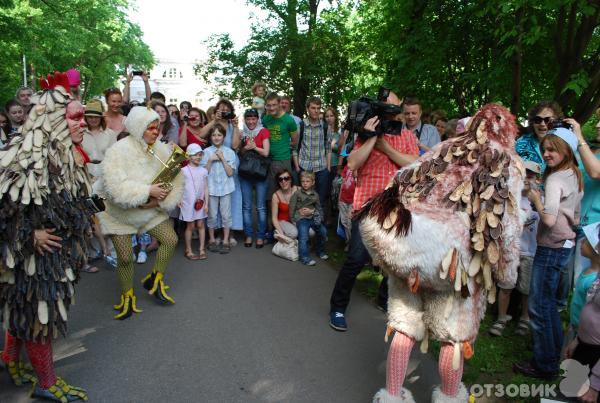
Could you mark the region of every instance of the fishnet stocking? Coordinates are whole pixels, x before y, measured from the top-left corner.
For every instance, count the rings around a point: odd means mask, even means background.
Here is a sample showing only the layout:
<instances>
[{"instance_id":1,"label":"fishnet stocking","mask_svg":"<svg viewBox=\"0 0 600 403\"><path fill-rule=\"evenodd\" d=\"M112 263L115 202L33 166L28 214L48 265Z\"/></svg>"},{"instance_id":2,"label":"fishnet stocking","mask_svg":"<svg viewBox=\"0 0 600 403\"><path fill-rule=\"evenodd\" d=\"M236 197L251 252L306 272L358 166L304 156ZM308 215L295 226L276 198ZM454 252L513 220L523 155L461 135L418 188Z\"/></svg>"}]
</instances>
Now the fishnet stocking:
<instances>
[{"instance_id":1,"label":"fishnet stocking","mask_svg":"<svg viewBox=\"0 0 600 403\"><path fill-rule=\"evenodd\" d=\"M461 351L460 361L458 370L454 370L452 367L452 362L454 350L454 344L445 343L441 348L439 359L438 368L441 379L441 389L442 393L448 396L455 397L458 393L463 371L463 366L464 360Z\"/></svg>"},{"instance_id":2,"label":"fishnet stocking","mask_svg":"<svg viewBox=\"0 0 600 403\"><path fill-rule=\"evenodd\" d=\"M133 278L134 274L133 261L133 251L131 235L113 235L111 237L117 256L117 273L121 288L123 294L133 287Z\"/></svg>"},{"instance_id":3,"label":"fishnet stocking","mask_svg":"<svg viewBox=\"0 0 600 403\"><path fill-rule=\"evenodd\" d=\"M25 342L27 353L32 366L37 374L38 380L40 387L47 389L56 383L56 377L54 367L52 352L52 346L50 340L46 343Z\"/></svg>"},{"instance_id":4,"label":"fishnet stocking","mask_svg":"<svg viewBox=\"0 0 600 403\"><path fill-rule=\"evenodd\" d=\"M415 342L412 338L396 330L388 352L386 376L386 390L392 395L399 396L402 389L411 352L412 349Z\"/></svg>"},{"instance_id":5,"label":"fishnet stocking","mask_svg":"<svg viewBox=\"0 0 600 403\"><path fill-rule=\"evenodd\" d=\"M3 350L1 358L5 363L19 361L20 352L23 344L22 340L18 339L10 334L7 330L5 336L4 350Z\"/></svg>"},{"instance_id":6,"label":"fishnet stocking","mask_svg":"<svg viewBox=\"0 0 600 403\"><path fill-rule=\"evenodd\" d=\"M157 251L157 254L153 270L158 272L165 273L168 264L173 254L178 241L178 238L169 220L165 220L160 224L148 231L148 233L157 239L160 245Z\"/></svg>"}]
</instances>

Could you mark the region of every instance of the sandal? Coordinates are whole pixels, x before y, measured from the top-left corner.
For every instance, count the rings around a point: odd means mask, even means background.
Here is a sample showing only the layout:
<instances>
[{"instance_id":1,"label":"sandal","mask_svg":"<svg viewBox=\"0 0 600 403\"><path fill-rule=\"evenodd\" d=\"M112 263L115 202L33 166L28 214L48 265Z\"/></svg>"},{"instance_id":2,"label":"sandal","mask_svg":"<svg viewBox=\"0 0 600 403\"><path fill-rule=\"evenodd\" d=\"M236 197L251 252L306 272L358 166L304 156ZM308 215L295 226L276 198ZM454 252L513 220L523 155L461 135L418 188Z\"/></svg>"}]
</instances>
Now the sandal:
<instances>
[{"instance_id":1,"label":"sandal","mask_svg":"<svg viewBox=\"0 0 600 403\"><path fill-rule=\"evenodd\" d=\"M490 335L501 337L504 330L507 324L511 319L510 315L505 317L506 318L496 320L493 324L488 331Z\"/></svg>"},{"instance_id":2,"label":"sandal","mask_svg":"<svg viewBox=\"0 0 600 403\"><path fill-rule=\"evenodd\" d=\"M252 246L252 238L247 238L244 243L244 246L248 248Z\"/></svg>"},{"instance_id":3,"label":"sandal","mask_svg":"<svg viewBox=\"0 0 600 403\"><path fill-rule=\"evenodd\" d=\"M96 273L100 270L97 267L87 264L80 270L87 273Z\"/></svg>"},{"instance_id":4,"label":"sandal","mask_svg":"<svg viewBox=\"0 0 600 403\"><path fill-rule=\"evenodd\" d=\"M230 252L231 248L230 244L228 243L223 243L220 250L220 254L228 254Z\"/></svg>"},{"instance_id":5,"label":"sandal","mask_svg":"<svg viewBox=\"0 0 600 403\"><path fill-rule=\"evenodd\" d=\"M515 334L521 336L525 336L529 334L530 332L530 321L525 319L520 319L517 325L515 332Z\"/></svg>"},{"instance_id":6,"label":"sandal","mask_svg":"<svg viewBox=\"0 0 600 403\"><path fill-rule=\"evenodd\" d=\"M259 239L257 240L255 245L256 249L260 249L264 247L264 241L261 239Z\"/></svg>"},{"instance_id":7,"label":"sandal","mask_svg":"<svg viewBox=\"0 0 600 403\"><path fill-rule=\"evenodd\" d=\"M199 260L199 257L192 252L191 251L187 251L184 256L189 260L195 261L193 260Z\"/></svg>"},{"instance_id":8,"label":"sandal","mask_svg":"<svg viewBox=\"0 0 600 403\"><path fill-rule=\"evenodd\" d=\"M203 250L201 250L198 256L198 260L203 260L207 259L207 256L205 251Z\"/></svg>"},{"instance_id":9,"label":"sandal","mask_svg":"<svg viewBox=\"0 0 600 403\"><path fill-rule=\"evenodd\" d=\"M215 252L213 253L219 252L218 246L216 242L209 242L208 246L208 250L211 252Z\"/></svg>"}]
</instances>

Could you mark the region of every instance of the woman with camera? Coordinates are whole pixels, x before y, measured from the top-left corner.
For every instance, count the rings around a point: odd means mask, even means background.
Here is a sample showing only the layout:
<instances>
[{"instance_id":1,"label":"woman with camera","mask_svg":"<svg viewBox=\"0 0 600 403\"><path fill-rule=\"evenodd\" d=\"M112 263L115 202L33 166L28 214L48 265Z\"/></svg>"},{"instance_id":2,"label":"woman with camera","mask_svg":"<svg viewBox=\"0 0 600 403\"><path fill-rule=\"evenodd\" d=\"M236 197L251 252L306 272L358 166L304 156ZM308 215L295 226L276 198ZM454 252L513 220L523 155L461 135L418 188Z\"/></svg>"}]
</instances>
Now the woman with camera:
<instances>
[{"instance_id":1,"label":"woman with camera","mask_svg":"<svg viewBox=\"0 0 600 403\"><path fill-rule=\"evenodd\" d=\"M192 107L187 114L183 116L183 123L179 131L179 146L185 150L189 144L196 144L200 145L202 149L206 148L209 144L207 137L209 132L205 130L208 120L205 112L198 108Z\"/></svg>"},{"instance_id":2,"label":"woman with camera","mask_svg":"<svg viewBox=\"0 0 600 403\"><path fill-rule=\"evenodd\" d=\"M264 178L255 177L250 173L239 172L240 178L240 182L243 200L242 201L243 224L245 236L244 247L251 247L253 239L256 234L256 248L259 249L263 247L267 225L267 207L266 200L268 188L268 178L267 174ZM270 147L269 140L270 134L268 130L258 125L259 117L258 109L249 109L244 114L244 120L245 124L242 136L242 148L240 151L242 160L251 154L258 154L255 158L268 158ZM254 232L252 216L253 194L254 190L256 193L256 207L258 220L256 233Z\"/></svg>"},{"instance_id":3,"label":"woman with camera","mask_svg":"<svg viewBox=\"0 0 600 403\"><path fill-rule=\"evenodd\" d=\"M143 281L143 287L161 303L174 303L173 299L166 294L166 286L163 279L167 266L177 244L178 239L169 220L168 212L174 209L181 199L183 191L183 178L181 172L169 184L153 183L155 177L165 169L163 163L167 161L172 153L169 146L157 140L159 133L159 116L155 111L144 107L133 107L125 122L125 126L130 135L117 143L107 150L103 165L103 175L102 179L103 191L106 196L106 211L99 215L103 232L111 237L116 250L118 259L117 272L121 288L121 302L114 308L120 312L114 318L119 319L126 319L134 313L142 312L136 308L136 298L133 291L133 253L131 235L147 232L160 243L152 272Z\"/></svg>"}]
</instances>

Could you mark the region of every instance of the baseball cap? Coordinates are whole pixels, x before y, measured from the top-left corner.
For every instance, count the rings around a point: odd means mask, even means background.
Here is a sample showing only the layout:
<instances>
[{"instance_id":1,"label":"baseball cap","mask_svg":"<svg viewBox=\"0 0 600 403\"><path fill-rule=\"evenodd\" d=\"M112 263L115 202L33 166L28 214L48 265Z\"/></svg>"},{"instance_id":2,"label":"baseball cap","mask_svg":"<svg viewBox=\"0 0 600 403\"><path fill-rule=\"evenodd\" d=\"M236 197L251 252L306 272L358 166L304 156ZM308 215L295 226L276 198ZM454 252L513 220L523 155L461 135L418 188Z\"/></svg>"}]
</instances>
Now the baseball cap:
<instances>
[{"instance_id":1,"label":"baseball cap","mask_svg":"<svg viewBox=\"0 0 600 403\"><path fill-rule=\"evenodd\" d=\"M560 138L568 144L572 150L574 154L577 154L578 140L576 135L572 131L568 129L563 127L559 127L551 130L547 133L555 135Z\"/></svg>"},{"instance_id":2,"label":"baseball cap","mask_svg":"<svg viewBox=\"0 0 600 403\"><path fill-rule=\"evenodd\" d=\"M193 143L187 147L186 152L188 155L192 156L197 154L203 152L203 151L199 144Z\"/></svg>"}]
</instances>

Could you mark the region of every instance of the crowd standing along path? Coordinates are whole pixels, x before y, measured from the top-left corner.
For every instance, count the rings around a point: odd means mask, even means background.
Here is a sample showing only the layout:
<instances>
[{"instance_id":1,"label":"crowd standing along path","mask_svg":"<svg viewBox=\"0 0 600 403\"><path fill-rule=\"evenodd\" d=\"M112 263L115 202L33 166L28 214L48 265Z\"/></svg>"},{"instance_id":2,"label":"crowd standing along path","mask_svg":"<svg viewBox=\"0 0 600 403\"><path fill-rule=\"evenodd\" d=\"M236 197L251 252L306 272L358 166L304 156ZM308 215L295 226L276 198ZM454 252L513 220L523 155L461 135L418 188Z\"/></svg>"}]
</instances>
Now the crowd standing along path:
<instances>
[{"instance_id":1,"label":"crowd standing along path","mask_svg":"<svg viewBox=\"0 0 600 403\"><path fill-rule=\"evenodd\" d=\"M337 273L323 261L311 268L277 258L270 253L270 246L260 250L235 247L229 255L209 254L208 260L191 262L183 257L183 245L179 245L168 271L168 283L173 286L174 306L161 306L141 288L140 280L151 268L152 258L145 265L136 265L135 290L142 313L124 321L114 320L112 305L117 298L116 273L101 263L99 274L83 274L76 293L76 304L70 312L69 337L58 341L55 347L57 373L72 383L86 388L92 402L369 402L376 391L385 384L385 360L388 346L383 342L386 316L364 297L354 293L350 329L347 333L334 332L328 325L329 297ZM416 353L409 368L418 367L407 379L412 377L414 384L410 386L417 401L428 401L432 386L439 382L435 363L429 356ZM14 387L4 369L0 374L0 402L29 402L29 386Z\"/></svg>"}]
</instances>

